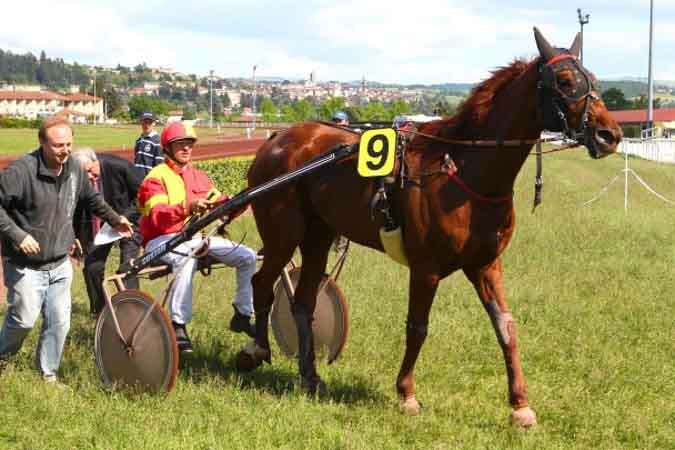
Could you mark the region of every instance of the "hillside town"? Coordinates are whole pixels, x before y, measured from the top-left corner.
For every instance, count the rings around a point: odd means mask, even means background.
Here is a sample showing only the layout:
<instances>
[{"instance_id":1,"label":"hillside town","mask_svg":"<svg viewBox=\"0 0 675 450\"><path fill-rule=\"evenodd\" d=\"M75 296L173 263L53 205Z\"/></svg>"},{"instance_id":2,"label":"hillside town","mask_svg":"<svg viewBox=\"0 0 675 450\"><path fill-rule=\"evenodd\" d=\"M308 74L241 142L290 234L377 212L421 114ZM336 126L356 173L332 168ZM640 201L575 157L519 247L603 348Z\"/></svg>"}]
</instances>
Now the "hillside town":
<instances>
[{"instance_id":1,"label":"hillside town","mask_svg":"<svg viewBox=\"0 0 675 450\"><path fill-rule=\"evenodd\" d=\"M118 119L124 119L129 110L129 102L135 97L147 97L164 100L173 106L171 113L180 113L187 108L197 114L211 109L214 116L227 120L243 120L262 115L261 108L264 99L269 99L279 111L285 105L305 100L316 106L331 98L342 98L344 107L362 106L375 102L390 104L394 102L404 102L409 105L431 105L445 101L446 89L424 86L389 86L367 81L365 77L355 82L320 81L313 71L304 80L227 78L211 74L205 77L181 73L169 68L150 68L143 64L131 69L124 67L81 66L91 78L91 85L71 84L64 88L54 89L42 84L16 83L0 80L0 114L31 119L41 118L63 110L74 123L97 122L115 123ZM455 106L468 91L470 84L452 93Z\"/></svg>"}]
</instances>

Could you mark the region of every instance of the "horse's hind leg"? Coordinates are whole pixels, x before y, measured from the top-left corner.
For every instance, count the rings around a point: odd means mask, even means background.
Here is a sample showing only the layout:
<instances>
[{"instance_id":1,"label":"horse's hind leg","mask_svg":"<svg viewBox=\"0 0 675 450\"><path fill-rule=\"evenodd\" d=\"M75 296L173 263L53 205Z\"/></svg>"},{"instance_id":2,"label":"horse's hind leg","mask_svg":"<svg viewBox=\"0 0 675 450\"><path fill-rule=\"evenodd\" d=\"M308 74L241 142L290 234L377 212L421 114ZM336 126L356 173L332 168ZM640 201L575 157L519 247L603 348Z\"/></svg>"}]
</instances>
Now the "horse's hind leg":
<instances>
[{"instance_id":1,"label":"horse's hind leg","mask_svg":"<svg viewBox=\"0 0 675 450\"><path fill-rule=\"evenodd\" d=\"M317 218L308 224L307 230L304 238L300 245L302 257L302 265L300 278L295 293L292 310L298 333L298 354L299 370L301 377L302 387L312 394L322 387L322 383L316 369L315 363L314 340L312 324L316 303L318 288L325 272L329 250L335 236L334 232L321 220Z\"/></svg>"},{"instance_id":2,"label":"horse's hind leg","mask_svg":"<svg viewBox=\"0 0 675 450\"><path fill-rule=\"evenodd\" d=\"M261 364L263 360L271 362L271 354L269 340L269 315L274 299L274 284L279 277L283 269L290 260L305 232L305 221L299 209L290 207L282 211L277 210L272 218L271 208L261 206L255 212L256 221L264 246L264 259L261 267L252 278L253 296L255 315L255 326L256 336L254 341L247 345L240 353L237 365L240 370L252 370Z\"/></svg>"},{"instance_id":3,"label":"horse's hind leg","mask_svg":"<svg viewBox=\"0 0 675 450\"><path fill-rule=\"evenodd\" d=\"M529 406L526 385L520 362L517 341L515 323L506 303L504 294L502 272L500 260L498 259L488 266L472 269L465 268L464 272L474 286L491 321L504 356L508 379L509 401L513 409L511 420L514 424L526 427L536 424L536 416L534 412Z\"/></svg>"}]
</instances>

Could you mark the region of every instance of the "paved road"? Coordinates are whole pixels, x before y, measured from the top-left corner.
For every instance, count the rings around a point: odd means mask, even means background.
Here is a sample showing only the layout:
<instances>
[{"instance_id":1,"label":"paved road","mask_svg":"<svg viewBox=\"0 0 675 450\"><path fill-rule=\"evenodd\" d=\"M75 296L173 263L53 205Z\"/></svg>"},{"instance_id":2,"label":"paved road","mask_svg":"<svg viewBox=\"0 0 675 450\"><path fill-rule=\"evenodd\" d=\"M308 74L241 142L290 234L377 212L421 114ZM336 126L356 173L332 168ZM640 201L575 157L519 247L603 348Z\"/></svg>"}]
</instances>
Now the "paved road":
<instances>
[{"instance_id":1,"label":"paved road","mask_svg":"<svg viewBox=\"0 0 675 450\"><path fill-rule=\"evenodd\" d=\"M237 138L235 139L227 139L216 143L212 142L200 144L197 144L193 153L193 160L202 160L215 159L227 157L253 155L257 149L265 140L264 138L245 139ZM127 149L125 150L119 149L117 150L106 150L105 153L110 153L118 155L132 161L133 153L133 149ZM9 165L18 156L0 156L0 170Z\"/></svg>"}]
</instances>

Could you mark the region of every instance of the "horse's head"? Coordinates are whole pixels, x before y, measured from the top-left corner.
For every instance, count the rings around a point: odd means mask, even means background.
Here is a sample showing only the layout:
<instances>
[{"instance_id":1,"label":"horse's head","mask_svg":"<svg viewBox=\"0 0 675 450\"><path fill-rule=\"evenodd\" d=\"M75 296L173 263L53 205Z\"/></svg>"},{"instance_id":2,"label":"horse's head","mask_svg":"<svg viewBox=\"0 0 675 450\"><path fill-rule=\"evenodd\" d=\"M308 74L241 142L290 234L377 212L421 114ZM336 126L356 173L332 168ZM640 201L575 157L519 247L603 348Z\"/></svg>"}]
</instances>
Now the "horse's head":
<instances>
[{"instance_id":1,"label":"horse's head","mask_svg":"<svg viewBox=\"0 0 675 450\"><path fill-rule=\"evenodd\" d=\"M591 157L600 158L616 151L622 136L622 131L610 114L598 94L597 81L594 75L582 66L578 58L581 45L580 34L576 36L569 50L552 47L535 26L534 31L536 43L541 57L539 65L540 77L538 92L538 101L539 113L545 129L563 132L569 137L586 146Z\"/></svg>"}]
</instances>

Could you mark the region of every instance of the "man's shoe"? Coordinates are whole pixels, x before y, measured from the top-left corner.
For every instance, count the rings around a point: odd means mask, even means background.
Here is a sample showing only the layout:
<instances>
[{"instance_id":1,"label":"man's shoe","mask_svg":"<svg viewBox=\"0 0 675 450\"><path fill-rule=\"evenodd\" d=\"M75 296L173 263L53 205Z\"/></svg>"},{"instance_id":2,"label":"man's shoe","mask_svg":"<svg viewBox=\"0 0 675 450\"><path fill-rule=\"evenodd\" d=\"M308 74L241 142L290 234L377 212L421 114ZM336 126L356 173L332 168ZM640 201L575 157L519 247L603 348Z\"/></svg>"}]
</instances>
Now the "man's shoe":
<instances>
[{"instance_id":1,"label":"man's shoe","mask_svg":"<svg viewBox=\"0 0 675 450\"><path fill-rule=\"evenodd\" d=\"M193 352L192 344L187 332L185 325L172 322L173 327L175 332L178 349L180 353L184 354Z\"/></svg>"},{"instance_id":2,"label":"man's shoe","mask_svg":"<svg viewBox=\"0 0 675 450\"><path fill-rule=\"evenodd\" d=\"M245 332L250 338L255 338L255 325L251 321L251 317L243 314L239 312L233 304L234 314L230 322L229 327L231 331L238 333Z\"/></svg>"},{"instance_id":3,"label":"man's shoe","mask_svg":"<svg viewBox=\"0 0 675 450\"><path fill-rule=\"evenodd\" d=\"M44 381L46 385L58 390L66 392L71 391L70 387L60 382L57 378L58 377L51 375L53 376L43 376L43 381Z\"/></svg>"}]
</instances>

